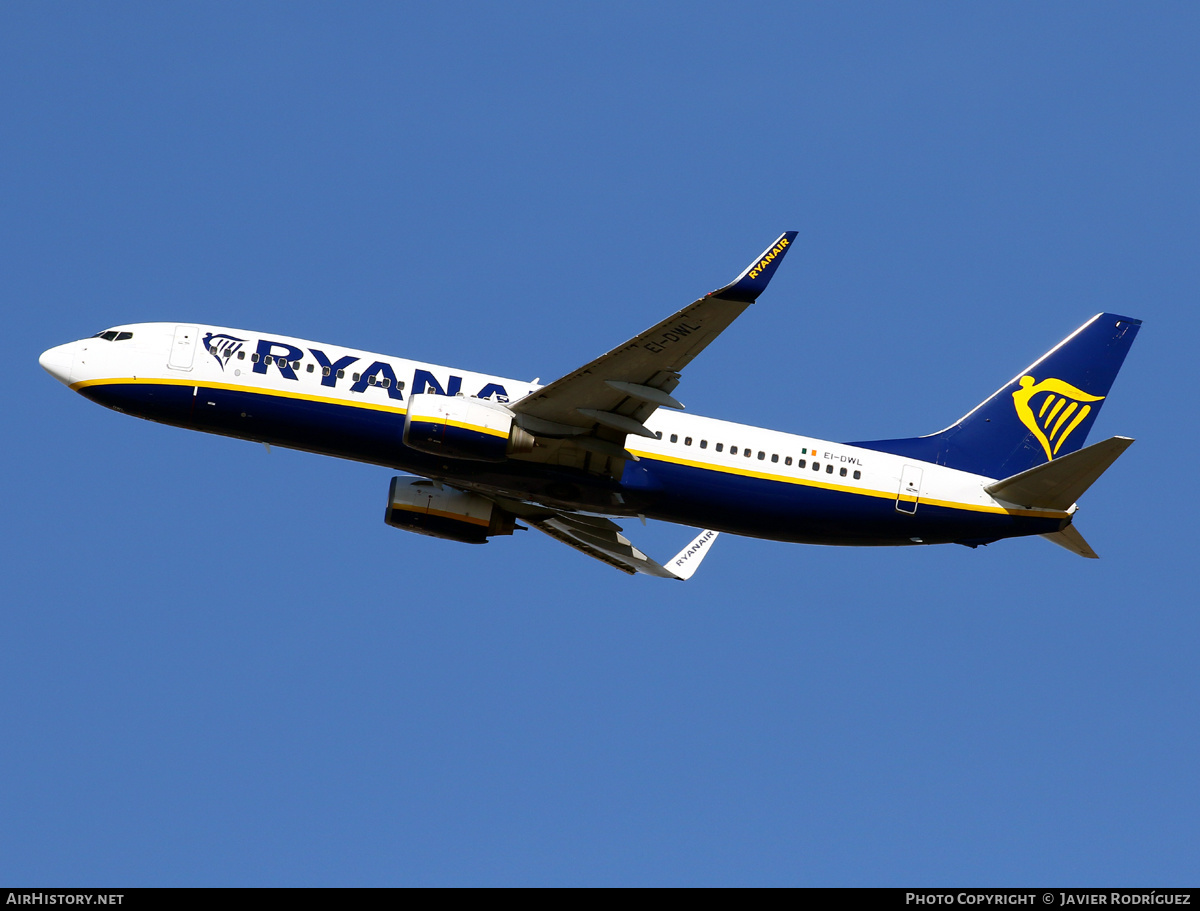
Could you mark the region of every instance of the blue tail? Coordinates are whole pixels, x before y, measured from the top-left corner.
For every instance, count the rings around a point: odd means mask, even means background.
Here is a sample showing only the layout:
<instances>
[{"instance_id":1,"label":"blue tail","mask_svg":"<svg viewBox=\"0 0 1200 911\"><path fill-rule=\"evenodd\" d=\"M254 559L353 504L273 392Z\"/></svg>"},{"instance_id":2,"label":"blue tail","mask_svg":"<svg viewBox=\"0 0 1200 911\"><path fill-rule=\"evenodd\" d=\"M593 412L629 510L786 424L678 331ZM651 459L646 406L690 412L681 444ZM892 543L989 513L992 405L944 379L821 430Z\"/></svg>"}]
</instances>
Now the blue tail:
<instances>
[{"instance_id":1,"label":"blue tail","mask_svg":"<svg viewBox=\"0 0 1200 911\"><path fill-rule=\"evenodd\" d=\"M1006 478L1082 447L1142 322L1107 312L1094 317L961 419L938 433L914 438L856 443L852 445L944 465L993 478Z\"/></svg>"}]
</instances>

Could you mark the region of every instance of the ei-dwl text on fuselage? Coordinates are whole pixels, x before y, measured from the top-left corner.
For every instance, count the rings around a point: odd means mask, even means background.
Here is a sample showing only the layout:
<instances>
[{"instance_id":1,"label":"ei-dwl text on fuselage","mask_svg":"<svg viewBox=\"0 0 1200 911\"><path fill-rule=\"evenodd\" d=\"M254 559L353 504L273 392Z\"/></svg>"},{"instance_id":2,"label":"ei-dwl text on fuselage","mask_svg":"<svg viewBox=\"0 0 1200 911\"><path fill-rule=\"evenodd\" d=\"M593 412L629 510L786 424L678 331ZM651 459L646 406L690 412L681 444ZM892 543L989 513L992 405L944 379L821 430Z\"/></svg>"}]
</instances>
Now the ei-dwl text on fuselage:
<instances>
[{"instance_id":1,"label":"ei-dwl text on fuselage","mask_svg":"<svg viewBox=\"0 0 1200 911\"><path fill-rule=\"evenodd\" d=\"M603 356L548 385L479 373L279 335L192 323L143 323L119 326L45 352L40 362L52 375L86 397L119 412L197 430L376 464L418 476L391 480L385 519L396 528L477 544L529 525L625 572L689 579L720 532L799 543L838 545L986 544L1007 537L1040 535L1087 558L1096 556L1071 522L1078 498L1133 441L1122 436L1083 446L1141 322L1111 313L1098 314L958 421L938 433L905 439L839 443L690 414L674 396L684 368L762 293L796 237L787 231L735 279ZM614 519L640 516L704 529L677 557L660 564L632 545Z\"/></svg>"}]
</instances>

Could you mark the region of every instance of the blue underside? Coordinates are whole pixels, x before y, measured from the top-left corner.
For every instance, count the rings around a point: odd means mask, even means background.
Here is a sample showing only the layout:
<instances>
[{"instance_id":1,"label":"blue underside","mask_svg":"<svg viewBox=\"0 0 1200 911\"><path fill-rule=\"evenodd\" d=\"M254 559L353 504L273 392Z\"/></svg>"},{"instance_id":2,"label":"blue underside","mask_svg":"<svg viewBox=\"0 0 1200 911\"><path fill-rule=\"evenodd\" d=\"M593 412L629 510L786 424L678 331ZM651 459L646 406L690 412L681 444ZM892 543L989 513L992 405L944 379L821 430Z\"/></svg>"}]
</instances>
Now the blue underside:
<instances>
[{"instance_id":1,"label":"blue underside","mask_svg":"<svg viewBox=\"0 0 1200 911\"><path fill-rule=\"evenodd\" d=\"M514 460L492 463L451 459L419 452L403 445L404 417L364 408L204 387L139 384L88 386L81 393L92 401L139 417L198 430L376 464L416 474L436 476L456 485L487 487L505 495L533 500L554 507L621 514L638 513L656 519L748 536L807 543L851 545L885 545L958 542L974 545L1007 537L1059 531L1059 520L974 512L920 504L914 515L895 510L895 500L730 474L649 459L627 463L620 482L592 474Z\"/></svg>"}]
</instances>

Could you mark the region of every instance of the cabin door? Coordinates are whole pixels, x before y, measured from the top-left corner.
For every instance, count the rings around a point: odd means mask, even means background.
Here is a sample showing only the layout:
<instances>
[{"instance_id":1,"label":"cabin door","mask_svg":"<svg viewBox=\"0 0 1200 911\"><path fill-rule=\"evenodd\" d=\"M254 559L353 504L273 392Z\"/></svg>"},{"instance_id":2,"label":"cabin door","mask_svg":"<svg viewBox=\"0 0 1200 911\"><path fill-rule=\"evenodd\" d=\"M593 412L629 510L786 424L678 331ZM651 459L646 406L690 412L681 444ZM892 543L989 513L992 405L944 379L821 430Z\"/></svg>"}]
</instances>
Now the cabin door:
<instances>
[{"instance_id":1,"label":"cabin door","mask_svg":"<svg viewBox=\"0 0 1200 911\"><path fill-rule=\"evenodd\" d=\"M915 514L920 496L923 472L920 467L909 465L904 465L896 505L896 510L910 514Z\"/></svg>"},{"instance_id":2,"label":"cabin door","mask_svg":"<svg viewBox=\"0 0 1200 911\"><path fill-rule=\"evenodd\" d=\"M168 366L173 369L188 371L192 369L195 353L198 330L196 326L186 326L182 325L176 327L168 360Z\"/></svg>"}]
</instances>

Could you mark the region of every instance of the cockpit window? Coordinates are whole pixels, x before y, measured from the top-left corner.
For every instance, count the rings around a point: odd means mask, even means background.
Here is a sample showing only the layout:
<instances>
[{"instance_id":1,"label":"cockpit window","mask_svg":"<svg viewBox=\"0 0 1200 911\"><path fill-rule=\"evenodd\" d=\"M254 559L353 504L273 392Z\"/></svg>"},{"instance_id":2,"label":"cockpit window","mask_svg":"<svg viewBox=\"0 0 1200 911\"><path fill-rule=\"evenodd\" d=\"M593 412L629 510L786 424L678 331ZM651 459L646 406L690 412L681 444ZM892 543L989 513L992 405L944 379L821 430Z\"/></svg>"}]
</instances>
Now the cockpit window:
<instances>
[{"instance_id":1,"label":"cockpit window","mask_svg":"<svg viewBox=\"0 0 1200 911\"><path fill-rule=\"evenodd\" d=\"M93 337L109 341L117 341L128 340L133 337L133 333L129 331L106 330L98 333Z\"/></svg>"}]
</instances>

